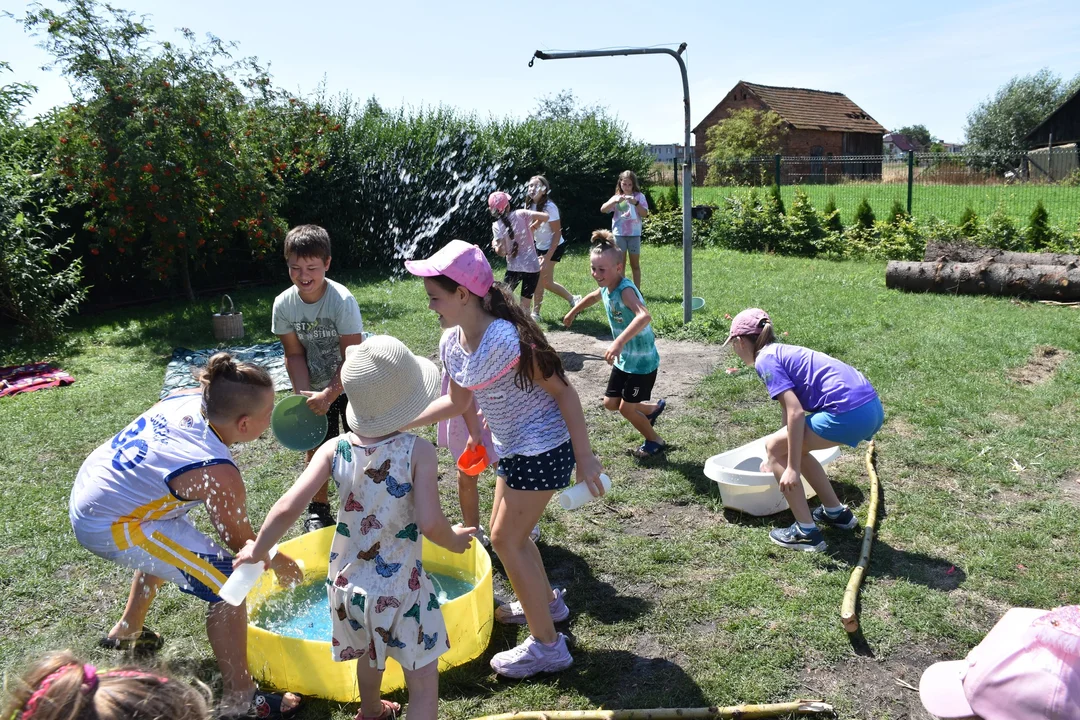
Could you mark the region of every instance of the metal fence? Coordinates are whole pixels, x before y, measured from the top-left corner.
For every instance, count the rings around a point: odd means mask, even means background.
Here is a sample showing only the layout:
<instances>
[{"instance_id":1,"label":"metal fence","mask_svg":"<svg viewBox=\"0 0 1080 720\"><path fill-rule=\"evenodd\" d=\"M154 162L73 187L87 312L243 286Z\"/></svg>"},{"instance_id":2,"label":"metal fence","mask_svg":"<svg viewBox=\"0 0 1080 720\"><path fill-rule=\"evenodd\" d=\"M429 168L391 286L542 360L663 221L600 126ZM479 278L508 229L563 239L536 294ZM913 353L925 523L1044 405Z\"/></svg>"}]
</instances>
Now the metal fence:
<instances>
[{"instance_id":1,"label":"metal fence","mask_svg":"<svg viewBox=\"0 0 1080 720\"><path fill-rule=\"evenodd\" d=\"M721 184L705 185L709 167L701 160L694 169L694 205L721 205L725 197L744 195L778 184L786 204L793 200L796 187L806 192L815 208L822 210L832 200L846 223L865 197L878 219L886 217L897 205L914 218L936 217L956 224L968 207L982 219L1003 212L1019 225L1025 225L1040 200L1048 211L1051 223L1072 232L1080 225L1080 149L1074 146L1035 150L1013 158L971 153L908 153L904 155L779 157L775 156L753 158L716 168ZM655 184L670 184L671 171L653 179Z\"/></svg>"}]
</instances>

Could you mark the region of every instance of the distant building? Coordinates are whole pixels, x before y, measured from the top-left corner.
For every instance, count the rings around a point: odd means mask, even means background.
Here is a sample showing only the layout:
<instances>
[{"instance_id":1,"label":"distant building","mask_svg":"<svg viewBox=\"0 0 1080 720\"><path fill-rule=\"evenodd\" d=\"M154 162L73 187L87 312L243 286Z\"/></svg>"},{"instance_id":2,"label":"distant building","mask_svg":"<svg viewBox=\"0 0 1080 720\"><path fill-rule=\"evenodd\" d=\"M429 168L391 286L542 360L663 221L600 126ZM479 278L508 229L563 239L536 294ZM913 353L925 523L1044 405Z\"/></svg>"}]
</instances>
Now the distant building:
<instances>
[{"instance_id":1,"label":"distant building","mask_svg":"<svg viewBox=\"0 0 1080 720\"><path fill-rule=\"evenodd\" d=\"M675 159L682 160L684 155L683 149L683 145L678 143L671 144L654 144L648 145L648 150L655 162L671 163ZM691 148L691 161L694 157L694 148Z\"/></svg>"},{"instance_id":2,"label":"distant building","mask_svg":"<svg viewBox=\"0 0 1080 720\"><path fill-rule=\"evenodd\" d=\"M942 142L941 145L946 153L960 153L964 152L965 146L964 144Z\"/></svg>"},{"instance_id":3,"label":"distant building","mask_svg":"<svg viewBox=\"0 0 1080 720\"><path fill-rule=\"evenodd\" d=\"M734 111L746 108L762 111L774 111L788 124L789 134L782 153L788 156L830 157L837 156L878 156L877 160L844 161L841 172L845 175L865 178L880 177L884 127L842 93L799 88L765 86L740 80L694 129L696 158L706 155L706 135L709 128L722 122ZM808 172L799 176L812 183L820 174L825 181L825 162L810 162ZM695 182L704 183L707 168L704 163L698 163Z\"/></svg>"},{"instance_id":4,"label":"distant building","mask_svg":"<svg viewBox=\"0 0 1080 720\"><path fill-rule=\"evenodd\" d=\"M908 152L921 152L923 149L918 142L906 135L896 132L888 133L883 136L883 154L895 158L905 157Z\"/></svg>"}]
</instances>

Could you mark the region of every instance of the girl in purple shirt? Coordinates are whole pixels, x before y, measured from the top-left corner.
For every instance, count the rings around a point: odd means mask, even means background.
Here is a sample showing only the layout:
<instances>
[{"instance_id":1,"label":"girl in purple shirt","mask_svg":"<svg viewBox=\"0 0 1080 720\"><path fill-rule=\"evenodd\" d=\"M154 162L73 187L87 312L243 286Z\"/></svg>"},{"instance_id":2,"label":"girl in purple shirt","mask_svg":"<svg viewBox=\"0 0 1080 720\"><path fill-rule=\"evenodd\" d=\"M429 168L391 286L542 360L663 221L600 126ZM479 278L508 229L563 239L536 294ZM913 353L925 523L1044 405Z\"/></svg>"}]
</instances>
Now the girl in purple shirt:
<instances>
[{"instance_id":1,"label":"girl in purple shirt","mask_svg":"<svg viewBox=\"0 0 1080 720\"><path fill-rule=\"evenodd\" d=\"M862 440L870 440L883 424L883 409L876 392L863 375L850 366L825 354L802 347L777 343L769 315L761 309L751 308L739 313L733 320L727 341L742 361L753 367L764 382L771 398L779 401L784 410L785 426L766 438L767 458L762 468L773 472L796 520L791 527L771 530L770 539L776 544L795 550L819 552L827 548L824 538L817 526L819 522L843 529L853 529L859 524L854 515L838 498L820 464L809 452L843 443L855 448ZM800 478L801 474L814 489L823 503L811 513Z\"/></svg>"}]
</instances>

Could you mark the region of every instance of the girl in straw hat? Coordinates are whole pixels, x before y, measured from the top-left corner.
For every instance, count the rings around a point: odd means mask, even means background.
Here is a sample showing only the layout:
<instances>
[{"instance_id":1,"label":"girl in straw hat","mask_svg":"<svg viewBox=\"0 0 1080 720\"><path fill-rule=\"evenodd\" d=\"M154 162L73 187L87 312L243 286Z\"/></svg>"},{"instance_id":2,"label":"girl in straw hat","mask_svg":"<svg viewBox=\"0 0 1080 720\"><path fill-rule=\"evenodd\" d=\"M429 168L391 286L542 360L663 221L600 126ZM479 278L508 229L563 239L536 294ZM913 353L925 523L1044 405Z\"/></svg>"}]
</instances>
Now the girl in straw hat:
<instances>
[{"instance_id":1,"label":"girl in straw hat","mask_svg":"<svg viewBox=\"0 0 1080 720\"><path fill-rule=\"evenodd\" d=\"M330 554L327 580L332 627L332 649L335 662L357 659L357 679L362 703L356 719L395 717L401 706L379 697L386 657L393 657L402 666L409 692L409 719L437 718L438 690L437 659L451 647L432 582L422 568L421 536L458 554L467 550L475 527L451 526L443 513L438 496L436 451L431 442L397 429L410 423L439 395L440 373L431 361L414 356L402 342L390 336L372 336L362 344L348 347L340 376L349 402L345 413L351 431L322 445L296 483L272 508L255 542L237 554L236 563L264 561L274 543L291 527L328 474L335 481L342 504Z\"/></svg>"},{"instance_id":2,"label":"girl in straw hat","mask_svg":"<svg viewBox=\"0 0 1080 720\"><path fill-rule=\"evenodd\" d=\"M454 239L429 259L405 262L408 271L423 278L430 309L438 313L444 332L440 345L440 357L451 380L448 394L432 403L409 427L419 426L463 414L474 401L488 422L499 457L491 523L491 542L506 571L519 601L498 607L495 618L504 623L528 624L531 634L520 646L495 654L490 664L497 673L514 679L563 670L573 663L565 638L552 624L570 616L561 591L551 589L540 554L528 535L555 491L567 487L577 465L577 482L586 482L594 496L603 495L600 461L592 454L579 397L566 379L561 362L536 323L529 318L504 285L494 283L491 268L479 247Z\"/></svg>"}]
</instances>

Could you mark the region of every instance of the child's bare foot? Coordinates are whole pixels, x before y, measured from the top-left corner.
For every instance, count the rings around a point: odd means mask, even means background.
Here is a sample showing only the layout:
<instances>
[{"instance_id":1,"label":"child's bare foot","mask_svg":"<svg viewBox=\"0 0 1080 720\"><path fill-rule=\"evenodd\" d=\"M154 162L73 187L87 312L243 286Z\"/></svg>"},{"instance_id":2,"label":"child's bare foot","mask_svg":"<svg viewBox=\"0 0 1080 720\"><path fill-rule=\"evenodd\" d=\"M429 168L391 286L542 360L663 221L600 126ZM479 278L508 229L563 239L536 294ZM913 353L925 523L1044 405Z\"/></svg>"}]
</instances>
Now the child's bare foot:
<instances>
[{"instance_id":1,"label":"child's bare foot","mask_svg":"<svg viewBox=\"0 0 1080 720\"><path fill-rule=\"evenodd\" d=\"M382 699L382 710L380 714L376 716L364 716L361 708L356 715L354 720L394 720L401 708L398 703Z\"/></svg>"}]
</instances>

